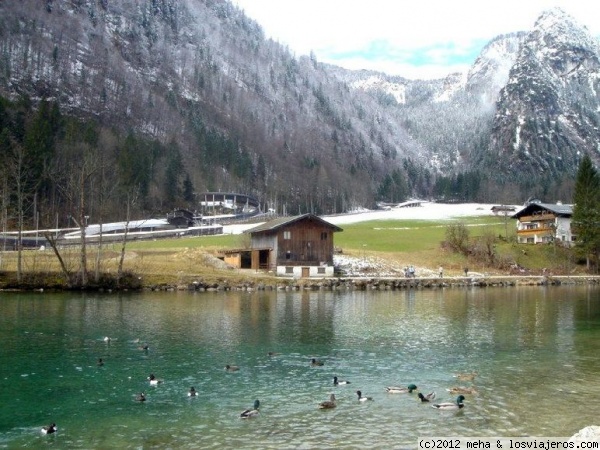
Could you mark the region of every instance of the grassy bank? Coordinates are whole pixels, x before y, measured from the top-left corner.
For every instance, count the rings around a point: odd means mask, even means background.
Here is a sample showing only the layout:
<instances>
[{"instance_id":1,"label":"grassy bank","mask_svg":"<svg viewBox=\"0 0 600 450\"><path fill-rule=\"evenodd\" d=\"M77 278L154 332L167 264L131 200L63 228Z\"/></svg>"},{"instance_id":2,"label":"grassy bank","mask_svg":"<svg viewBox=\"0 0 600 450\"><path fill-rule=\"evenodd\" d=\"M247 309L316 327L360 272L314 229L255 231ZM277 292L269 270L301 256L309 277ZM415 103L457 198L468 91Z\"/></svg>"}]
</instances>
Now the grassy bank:
<instances>
[{"instance_id":1,"label":"grassy bank","mask_svg":"<svg viewBox=\"0 0 600 450\"><path fill-rule=\"evenodd\" d=\"M341 249L343 255L356 258L376 258L392 266L401 267L409 265L434 270L443 265L446 276L461 275L464 267L469 267L470 271L491 274L503 274L514 273L505 267L499 267L466 255L454 252L443 245L449 224L462 223L468 229L470 242L494 237L493 250L498 261L509 262L520 268L521 273L539 274L544 270L556 274L583 273L585 267L576 265L570 252L558 246L548 245L519 245L515 243L515 230L514 221L505 222L502 217L469 217L452 220L392 220L361 222L342 226L343 231L335 234L335 246ZM185 283L201 278L206 281L221 281L240 282L246 279L271 279L269 274L226 268L218 258L220 250L248 247L249 236L244 234L177 238L148 241L135 241L127 244L123 269L140 277L145 284L170 284ZM57 259L51 249L23 251L22 271L27 274L43 273L50 274L60 282L60 268ZM97 260L100 272L107 274L116 274L120 257L121 244L108 244L98 253L97 247L88 246L88 266L91 273L95 270ZM17 267L16 252L2 252L0 269L6 278L15 272ZM78 248L61 249L61 254L69 271L78 272L80 257Z\"/></svg>"}]
</instances>

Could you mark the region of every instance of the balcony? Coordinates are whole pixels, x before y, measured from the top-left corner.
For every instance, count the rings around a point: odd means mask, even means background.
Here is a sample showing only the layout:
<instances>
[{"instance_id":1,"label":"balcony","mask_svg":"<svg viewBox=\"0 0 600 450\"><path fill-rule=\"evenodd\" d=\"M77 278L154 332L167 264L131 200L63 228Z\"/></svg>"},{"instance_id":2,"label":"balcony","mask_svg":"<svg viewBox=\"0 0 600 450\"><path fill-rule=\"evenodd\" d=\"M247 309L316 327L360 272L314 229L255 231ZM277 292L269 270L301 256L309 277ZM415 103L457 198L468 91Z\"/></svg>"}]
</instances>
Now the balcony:
<instances>
[{"instance_id":1,"label":"balcony","mask_svg":"<svg viewBox=\"0 0 600 450\"><path fill-rule=\"evenodd\" d=\"M520 236L532 236L534 235L543 236L547 235L552 236L554 233L552 228L548 227L542 227L544 228L524 229L517 230L517 235Z\"/></svg>"},{"instance_id":2,"label":"balcony","mask_svg":"<svg viewBox=\"0 0 600 450\"><path fill-rule=\"evenodd\" d=\"M519 221L523 223L524 222L532 222L549 221L553 221L557 218L554 214L550 213L546 213L542 214L538 214L527 216L523 216L519 218Z\"/></svg>"}]
</instances>

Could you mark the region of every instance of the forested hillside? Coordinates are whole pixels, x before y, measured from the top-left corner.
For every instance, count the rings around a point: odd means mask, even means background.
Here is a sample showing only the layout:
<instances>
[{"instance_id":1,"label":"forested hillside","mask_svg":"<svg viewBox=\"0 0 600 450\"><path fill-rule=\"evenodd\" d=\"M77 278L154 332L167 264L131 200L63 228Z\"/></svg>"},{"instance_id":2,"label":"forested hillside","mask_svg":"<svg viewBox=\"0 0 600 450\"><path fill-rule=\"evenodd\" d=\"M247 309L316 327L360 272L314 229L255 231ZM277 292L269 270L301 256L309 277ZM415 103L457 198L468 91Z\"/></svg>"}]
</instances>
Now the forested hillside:
<instances>
[{"instance_id":1,"label":"forested hillside","mask_svg":"<svg viewBox=\"0 0 600 450\"><path fill-rule=\"evenodd\" d=\"M264 38L261 28L226 0L187 1L29 1L0 3L0 49L2 56L0 87L12 123L23 118L26 131L35 120L55 121L43 159L45 165L83 164L85 157L74 148L95 150L116 181L108 185L124 192L136 191L138 213L145 215L182 206L194 207L193 194L209 190L244 192L258 197L265 205L290 212L334 212L374 204L378 191L386 192L386 177L402 178L401 186L394 186L395 198L418 194L431 187L432 180L426 167L427 155L398 124L380 113L381 108L369 95L353 92L326 72L314 58L293 56L284 46ZM30 194L37 197L36 209L46 218L69 215L69 201L46 170L43 182L37 179ZM6 131L27 156L36 151L12 125ZM72 128L95 129L96 140L79 141L81 135ZM44 110L55 111L61 121L51 117ZM114 215L120 209L114 204L107 214Z\"/></svg>"},{"instance_id":2,"label":"forested hillside","mask_svg":"<svg viewBox=\"0 0 600 450\"><path fill-rule=\"evenodd\" d=\"M454 201L519 202L531 196L569 201L579 149L587 152L599 138L594 130L597 117L597 53L592 40L559 13L542 22L533 33L499 37L486 47L468 75L453 74L442 80L416 81L374 73L346 71L320 63L314 56L293 55L286 47L265 37L261 27L227 0L24 0L0 2L0 85L4 202L7 217L23 216L28 223L61 224L83 209L92 221L122 219L127 210L135 218L160 215L179 207L197 209L196 194L208 191L239 192L257 197L263 206L284 213L333 213L416 197ZM527 106L538 114L535 127L521 127L522 93L531 92L531 75L515 66L533 52L524 45L537 48L537 66L542 72L553 63L543 59L545 54L558 54L570 72L550 72L536 82L550 86L553 97L586 99L548 104L548 96L527 97ZM546 33L563 37L552 51L543 48ZM511 147L517 149L511 157L497 157ZM526 177L522 177L520 161L526 161ZM381 84L363 87L375 79ZM497 103L505 105L499 115Z\"/></svg>"}]
</instances>

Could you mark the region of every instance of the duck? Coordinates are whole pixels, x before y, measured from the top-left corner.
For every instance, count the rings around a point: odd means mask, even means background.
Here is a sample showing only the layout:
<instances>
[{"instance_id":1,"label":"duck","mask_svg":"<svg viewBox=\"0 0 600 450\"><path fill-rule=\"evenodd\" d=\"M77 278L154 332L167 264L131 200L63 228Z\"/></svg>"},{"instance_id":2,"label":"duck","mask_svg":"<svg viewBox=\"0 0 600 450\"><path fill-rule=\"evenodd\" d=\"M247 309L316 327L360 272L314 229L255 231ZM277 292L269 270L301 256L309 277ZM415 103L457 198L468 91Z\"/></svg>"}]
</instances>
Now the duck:
<instances>
[{"instance_id":1,"label":"duck","mask_svg":"<svg viewBox=\"0 0 600 450\"><path fill-rule=\"evenodd\" d=\"M333 383L335 386L340 385L344 385L351 384L351 382L346 380L339 380L337 376L334 376L333 379Z\"/></svg>"},{"instance_id":2,"label":"duck","mask_svg":"<svg viewBox=\"0 0 600 450\"><path fill-rule=\"evenodd\" d=\"M228 372L234 372L239 370L240 368L238 366L230 365L229 364L225 366L225 370Z\"/></svg>"},{"instance_id":3,"label":"duck","mask_svg":"<svg viewBox=\"0 0 600 450\"><path fill-rule=\"evenodd\" d=\"M477 372L472 372L468 373L458 373L453 376L456 378L462 381L473 381L477 375Z\"/></svg>"},{"instance_id":4,"label":"duck","mask_svg":"<svg viewBox=\"0 0 600 450\"><path fill-rule=\"evenodd\" d=\"M455 386L446 390L452 394L477 394L477 393L476 389L471 387L471 388L459 386Z\"/></svg>"},{"instance_id":5,"label":"duck","mask_svg":"<svg viewBox=\"0 0 600 450\"><path fill-rule=\"evenodd\" d=\"M258 399L256 399L253 404L253 408L244 410L240 415L240 417L246 419L255 417L260 414L259 413L259 409L260 403Z\"/></svg>"},{"instance_id":6,"label":"duck","mask_svg":"<svg viewBox=\"0 0 600 450\"><path fill-rule=\"evenodd\" d=\"M463 402L466 398L462 395L460 395L456 398L456 402L446 402L437 404L433 404L432 407L433 407L440 410L458 410L463 408L464 406Z\"/></svg>"},{"instance_id":7,"label":"duck","mask_svg":"<svg viewBox=\"0 0 600 450\"><path fill-rule=\"evenodd\" d=\"M44 434L51 434L56 432L57 431L57 427L55 423L53 423L47 426L43 426L40 431Z\"/></svg>"},{"instance_id":8,"label":"duck","mask_svg":"<svg viewBox=\"0 0 600 450\"><path fill-rule=\"evenodd\" d=\"M152 385L156 385L160 383L162 383L163 380L157 379L154 374L149 374L151 375L147 378L149 381L151 386Z\"/></svg>"},{"instance_id":9,"label":"duck","mask_svg":"<svg viewBox=\"0 0 600 450\"><path fill-rule=\"evenodd\" d=\"M188 392L188 396L191 397L195 397L197 394L197 392L193 386L192 386Z\"/></svg>"},{"instance_id":10,"label":"duck","mask_svg":"<svg viewBox=\"0 0 600 450\"><path fill-rule=\"evenodd\" d=\"M410 384L406 387L402 387L392 386L386 387L386 392L389 393L393 394L402 393L412 393L413 391L418 389L416 385L414 384Z\"/></svg>"},{"instance_id":11,"label":"duck","mask_svg":"<svg viewBox=\"0 0 600 450\"><path fill-rule=\"evenodd\" d=\"M135 400L139 402L143 402L146 401L146 398L144 393L142 392L137 395Z\"/></svg>"},{"instance_id":12,"label":"duck","mask_svg":"<svg viewBox=\"0 0 600 450\"><path fill-rule=\"evenodd\" d=\"M368 401L372 401L373 399L373 397L362 396L362 392L359 390L357 390L356 393L358 397L358 401L361 402Z\"/></svg>"},{"instance_id":13,"label":"duck","mask_svg":"<svg viewBox=\"0 0 600 450\"><path fill-rule=\"evenodd\" d=\"M108 336L106 336L103 338L104 342L110 343L111 342L111 338Z\"/></svg>"},{"instance_id":14,"label":"duck","mask_svg":"<svg viewBox=\"0 0 600 450\"><path fill-rule=\"evenodd\" d=\"M314 358L312 358L311 361L311 366L315 367L316 366L322 366L325 364L321 361L317 360Z\"/></svg>"},{"instance_id":15,"label":"duck","mask_svg":"<svg viewBox=\"0 0 600 450\"><path fill-rule=\"evenodd\" d=\"M102 358L99 358L97 362L97 366L103 366L104 364L104 362Z\"/></svg>"},{"instance_id":16,"label":"duck","mask_svg":"<svg viewBox=\"0 0 600 450\"><path fill-rule=\"evenodd\" d=\"M334 394L332 393L329 400L321 402L318 406L319 409L331 409L336 407L336 399Z\"/></svg>"},{"instance_id":17,"label":"duck","mask_svg":"<svg viewBox=\"0 0 600 450\"><path fill-rule=\"evenodd\" d=\"M271 357L275 356L279 356L281 354L277 352L275 352L270 351L266 354Z\"/></svg>"},{"instance_id":18,"label":"duck","mask_svg":"<svg viewBox=\"0 0 600 450\"><path fill-rule=\"evenodd\" d=\"M144 344L140 346L138 346L138 350L146 351L149 350L149 346L148 344Z\"/></svg>"},{"instance_id":19,"label":"duck","mask_svg":"<svg viewBox=\"0 0 600 450\"><path fill-rule=\"evenodd\" d=\"M423 402L429 402L435 398L436 394L435 392L431 392L425 395L421 393L418 393L418 396L422 403Z\"/></svg>"}]
</instances>

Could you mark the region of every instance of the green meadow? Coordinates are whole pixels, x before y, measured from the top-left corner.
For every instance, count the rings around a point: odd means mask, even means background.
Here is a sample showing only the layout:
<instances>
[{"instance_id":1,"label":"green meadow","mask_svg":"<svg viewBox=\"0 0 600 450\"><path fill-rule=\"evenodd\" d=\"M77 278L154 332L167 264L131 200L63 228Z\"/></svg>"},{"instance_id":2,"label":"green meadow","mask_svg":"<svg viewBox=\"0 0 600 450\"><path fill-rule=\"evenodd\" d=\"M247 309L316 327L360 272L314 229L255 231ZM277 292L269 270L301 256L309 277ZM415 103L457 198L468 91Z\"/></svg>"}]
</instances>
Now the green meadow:
<instances>
[{"instance_id":1,"label":"green meadow","mask_svg":"<svg viewBox=\"0 0 600 450\"><path fill-rule=\"evenodd\" d=\"M488 233L505 237L508 232L509 239L514 239L516 226L514 220L510 219L505 223L502 217L478 217L443 220L377 220L341 225L343 231L335 233L334 238L335 246L347 252L360 252L364 251L389 253L426 251L439 248L445 238L447 225L461 223L468 227L469 234L473 239ZM228 249L243 248L249 245L250 239L246 233L241 235L222 235L148 241L138 241L126 244L128 249L139 250L161 250L183 248Z\"/></svg>"}]
</instances>

